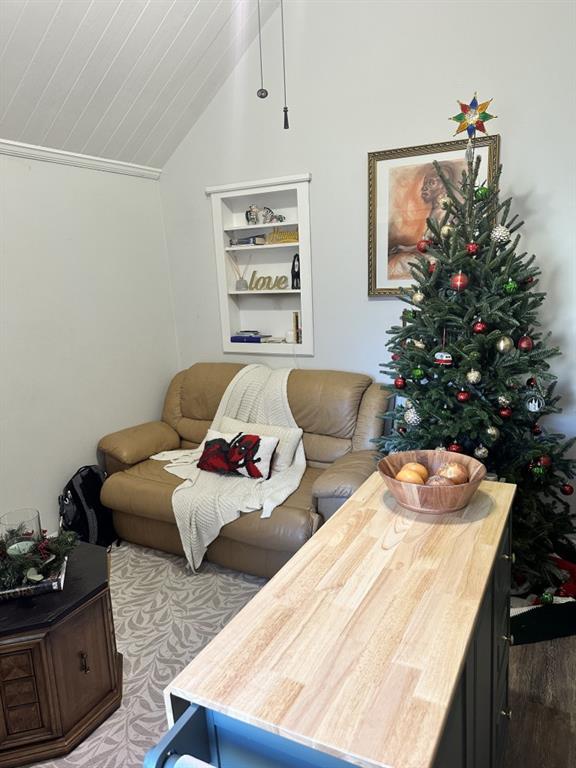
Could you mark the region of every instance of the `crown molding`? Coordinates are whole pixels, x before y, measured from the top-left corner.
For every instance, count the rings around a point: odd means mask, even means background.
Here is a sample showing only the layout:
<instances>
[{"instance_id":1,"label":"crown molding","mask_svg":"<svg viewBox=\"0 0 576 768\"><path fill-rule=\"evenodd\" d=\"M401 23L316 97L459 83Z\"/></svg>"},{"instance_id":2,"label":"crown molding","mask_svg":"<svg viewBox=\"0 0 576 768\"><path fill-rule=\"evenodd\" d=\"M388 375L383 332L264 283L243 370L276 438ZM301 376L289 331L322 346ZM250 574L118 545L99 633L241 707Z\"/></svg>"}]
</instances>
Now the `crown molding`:
<instances>
[{"instance_id":1,"label":"crown molding","mask_svg":"<svg viewBox=\"0 0 576 768\"><path fill-rule=\"evenodd\" d=\"M161 173L161 169L97 157L90 156L51 148L37 146L8 140L0 139L0 154L71 166L117 174L133 176L153 180L159 180Z\"/></svg>"}]
</instances>

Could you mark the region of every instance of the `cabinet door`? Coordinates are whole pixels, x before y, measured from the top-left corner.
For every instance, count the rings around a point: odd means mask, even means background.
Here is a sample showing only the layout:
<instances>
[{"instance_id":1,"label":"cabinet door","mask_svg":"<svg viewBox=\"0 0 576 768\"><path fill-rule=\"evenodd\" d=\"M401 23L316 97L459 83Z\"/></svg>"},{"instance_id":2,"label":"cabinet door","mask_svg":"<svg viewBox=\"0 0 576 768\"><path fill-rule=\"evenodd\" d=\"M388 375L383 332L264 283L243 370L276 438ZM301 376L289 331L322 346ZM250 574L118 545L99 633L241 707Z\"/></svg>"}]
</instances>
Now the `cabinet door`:
<instances>
[{"instance_id":1,"label":"cabinet door","mask_svg":"<svg viewBox=\"0 0 576 768\"><path fill-rule=\"evenodd\" d=\"M115 675L112 633L108 609L109 593L106 591L66 618L50 635L50 641L60 704L60 710L63 728L66 733L77 722L92 710L115 686Z\"/></svg>"}]
</instances>

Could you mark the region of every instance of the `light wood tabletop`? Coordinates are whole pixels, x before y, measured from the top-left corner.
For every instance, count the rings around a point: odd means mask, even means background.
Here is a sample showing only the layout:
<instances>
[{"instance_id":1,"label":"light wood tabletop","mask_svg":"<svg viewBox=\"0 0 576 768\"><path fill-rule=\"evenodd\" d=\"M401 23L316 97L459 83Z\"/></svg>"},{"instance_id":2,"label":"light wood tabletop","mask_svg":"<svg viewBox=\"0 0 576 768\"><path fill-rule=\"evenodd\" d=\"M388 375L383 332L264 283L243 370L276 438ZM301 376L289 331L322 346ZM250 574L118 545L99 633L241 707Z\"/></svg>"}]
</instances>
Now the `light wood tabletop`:
<instances>
[{"instance_id":1,"label":"light wood tabletop","mask_svg":"<svg viewBox=\"0 0 576 768\"><path fill-rule=\"evenodd\" d=\"M468 507L457 513L433 516L411 512L397 505L375 472L260 592L176 678L165 691L167 710L170 693L336 756L365 768L427 768L431 766L514 494L514 485L484 481Z\"/></svg>"}]
</instances>

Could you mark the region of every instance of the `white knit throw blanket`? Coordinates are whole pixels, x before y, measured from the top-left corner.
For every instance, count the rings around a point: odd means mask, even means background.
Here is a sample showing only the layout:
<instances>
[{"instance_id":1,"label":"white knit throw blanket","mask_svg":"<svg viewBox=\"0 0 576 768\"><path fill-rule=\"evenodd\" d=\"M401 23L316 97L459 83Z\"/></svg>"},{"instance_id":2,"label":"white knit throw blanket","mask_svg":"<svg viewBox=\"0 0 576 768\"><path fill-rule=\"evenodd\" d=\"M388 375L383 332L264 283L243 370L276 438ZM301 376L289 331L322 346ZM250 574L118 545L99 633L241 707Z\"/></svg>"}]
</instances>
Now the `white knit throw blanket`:
<instances>
[{"instance_id":1,"label":"white knit throw blanket","mask_svg":"<svg viewBox=\"0 0 576 768\"><path fill-rule=\"evenodd\" d=\"M291 466L284 471L273 473L269 479L254 479L241 476L225 476L201 470L196 466L202 450L170 451L157 454L151 458L171 461L164 469L186 480L173 491L172 504L184 551L193 572L199 567L209 544L217 537L222 527L238 518L240 514L262 509L262 518L270 517L273 510L298 488L306 467L304 448L301 439ZM290 369L271 369L262 365L250 365L240 370L228 386L217 409L211 428L219 431L222 418L226 416L243 421L297 428L287 397L287 382Z\"/></svg>"}]
</instances>

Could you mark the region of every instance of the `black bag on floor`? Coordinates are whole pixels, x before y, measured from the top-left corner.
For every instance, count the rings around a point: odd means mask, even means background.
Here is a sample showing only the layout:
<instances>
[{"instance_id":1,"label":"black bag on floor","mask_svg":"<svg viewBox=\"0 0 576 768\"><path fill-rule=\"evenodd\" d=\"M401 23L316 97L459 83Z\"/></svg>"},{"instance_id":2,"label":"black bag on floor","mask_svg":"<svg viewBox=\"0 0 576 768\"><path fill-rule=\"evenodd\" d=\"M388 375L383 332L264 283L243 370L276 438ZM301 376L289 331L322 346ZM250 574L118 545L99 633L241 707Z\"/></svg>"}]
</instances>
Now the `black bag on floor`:
<instances>
[{"instance_id":1,"label":"black bag on floor","mask_svg":"<svg viewBox=\"0 0 576 768\"><path fill-rule=\"evenodd\" d=\"M76 532L82 541L103 546L109 546L118 538L113 526L112 511L100 502L100 493L106 474L98 465L80 467L64 488L62 493L59 497L60 524L63 529Z\"/></svg>"}]
</instances>

